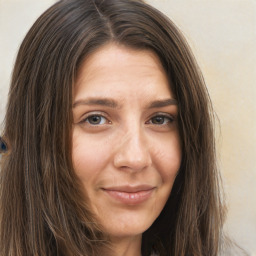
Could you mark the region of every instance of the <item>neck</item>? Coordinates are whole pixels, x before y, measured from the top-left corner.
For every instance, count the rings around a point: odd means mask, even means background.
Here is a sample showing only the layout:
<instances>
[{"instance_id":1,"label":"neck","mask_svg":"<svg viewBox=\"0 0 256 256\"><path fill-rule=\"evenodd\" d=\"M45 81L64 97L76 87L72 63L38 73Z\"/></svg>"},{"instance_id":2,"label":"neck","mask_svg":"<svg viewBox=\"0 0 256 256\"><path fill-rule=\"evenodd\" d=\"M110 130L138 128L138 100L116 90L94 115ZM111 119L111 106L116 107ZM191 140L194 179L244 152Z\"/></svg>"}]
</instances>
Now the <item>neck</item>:
<instances>
[{"instance_id":1,"label":"neck","mask_svg":"<svg viewBox=\"0 0 256 256\"><path fill-rule=\"evenodd\" d=\"M111 240L111 248L104 251L102 255L111 256L141 256L141 247L142 235L140 234L141 235L130 237L120 238L116 237L112 237Z\"/></svg>"}]
</instances>

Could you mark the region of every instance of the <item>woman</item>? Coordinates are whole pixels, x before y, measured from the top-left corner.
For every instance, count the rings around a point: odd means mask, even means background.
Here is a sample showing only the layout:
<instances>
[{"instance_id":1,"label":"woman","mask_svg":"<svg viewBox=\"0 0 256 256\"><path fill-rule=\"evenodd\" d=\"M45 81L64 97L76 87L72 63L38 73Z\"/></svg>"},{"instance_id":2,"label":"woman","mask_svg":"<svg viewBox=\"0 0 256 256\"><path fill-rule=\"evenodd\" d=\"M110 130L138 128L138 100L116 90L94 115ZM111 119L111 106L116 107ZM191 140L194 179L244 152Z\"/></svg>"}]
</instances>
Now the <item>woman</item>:
<instances>
[{"instance_id":1,"label":"woman","mask_svg":"<svg viewBox=\"0 0 256 256\"><path fill-rule=\"evenodd\" d=\"M160 12L139 0L63 0L55 4L40 17L29 31L20 48L14 69L10 91L3 136L9 149L3 156L1 169L0 218L0 255L35 255L177 255L200 255L215 256L221 251L223 242L222 228L224 217L224 209L220 192L218 172L216 166L211 103L201 74L185 40L172 22Z\"/></svg>"}]
</instances>

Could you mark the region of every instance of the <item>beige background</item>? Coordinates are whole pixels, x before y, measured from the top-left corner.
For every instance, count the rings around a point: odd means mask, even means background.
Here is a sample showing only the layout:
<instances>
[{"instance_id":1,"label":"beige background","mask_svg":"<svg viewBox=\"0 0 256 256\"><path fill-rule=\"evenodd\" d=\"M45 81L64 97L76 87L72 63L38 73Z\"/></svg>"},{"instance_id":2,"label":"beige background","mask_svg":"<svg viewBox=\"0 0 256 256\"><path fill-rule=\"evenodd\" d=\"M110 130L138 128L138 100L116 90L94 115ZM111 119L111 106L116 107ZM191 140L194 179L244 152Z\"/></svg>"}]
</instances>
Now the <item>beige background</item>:
<instances>
[{"instance_id":1,"label":"beige background","mask_svg":"<svg viewBox=\"0 0 256 256\"><path fill-rule=\"evenodd\" d=\"M217 134L218 152L220 164L227 196L229 210L226 228L233 238L252 255L256 256L256 118L256 53L255 49L256 43L256 0L147 0L152 4L164 12L181 28L189 42L204 74L215 109L220 121ZM38 16L55 1L51 0L0 0L0 108L0 122L3 120L11 72L18 46L26 32Z\"/></svg>"}]
</instances>

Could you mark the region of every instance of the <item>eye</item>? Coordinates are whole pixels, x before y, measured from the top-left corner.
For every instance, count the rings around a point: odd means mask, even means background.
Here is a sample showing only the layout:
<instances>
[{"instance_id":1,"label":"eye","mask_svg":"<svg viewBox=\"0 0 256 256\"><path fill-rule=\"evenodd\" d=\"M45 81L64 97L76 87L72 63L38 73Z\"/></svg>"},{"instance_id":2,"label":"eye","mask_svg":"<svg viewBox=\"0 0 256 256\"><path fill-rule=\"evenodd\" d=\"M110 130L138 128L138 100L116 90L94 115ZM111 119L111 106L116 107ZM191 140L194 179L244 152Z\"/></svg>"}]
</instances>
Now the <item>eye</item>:
<instances>
[{"instance_id":1,"label":"eye","mask_svg":"<svg viewBox=\"0 0 256 256\"><path fill-rule=\"evenodd\" d=\"M173 122L174 120L175 119L171 116L167 115L157 115L153 117L147 122L147 123L155 125L166 125Z\"/></svg>"},{"instance_id":2,"label":"eye","mask_svg":"<svg viewBox=\"0 0 256 256\"><path fill-rule=\"evenodd\" d=\"M90 124L91 125L102 125L110 122L106 119L108 118L103 117L102 115L98 115L94 114L95 115L91 115L85 118L82 122L86 122Z\"/></svg>"}]
</instances>

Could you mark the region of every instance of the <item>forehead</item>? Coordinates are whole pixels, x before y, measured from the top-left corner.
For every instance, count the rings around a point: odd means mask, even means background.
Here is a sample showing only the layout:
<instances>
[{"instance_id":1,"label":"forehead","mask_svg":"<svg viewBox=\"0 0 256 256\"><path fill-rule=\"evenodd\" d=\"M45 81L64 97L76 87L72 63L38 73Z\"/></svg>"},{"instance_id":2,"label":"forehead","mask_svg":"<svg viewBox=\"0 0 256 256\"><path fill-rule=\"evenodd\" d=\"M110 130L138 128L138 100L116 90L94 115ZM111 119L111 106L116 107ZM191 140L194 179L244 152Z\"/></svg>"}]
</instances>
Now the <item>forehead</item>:
<instances>
[{"instance_id":1,"label":"forehead","mask_svg":"<svg viewBox=\"0 0 256 256\"><path fill-rule=\"evenodd\" d=\"M124 97L135 97L139 95L144 95L153 96L157 93L161 97L172 96L167 75L157 55L153 51L147 50L136 50L111 43L106 45L105 45L87 57L84 61L80 68L74 90L75 98L79 94L84 97L88 95L92 97L100 95L103 96L119 96L120 98Z\"/></svg>"}]
</instances>

